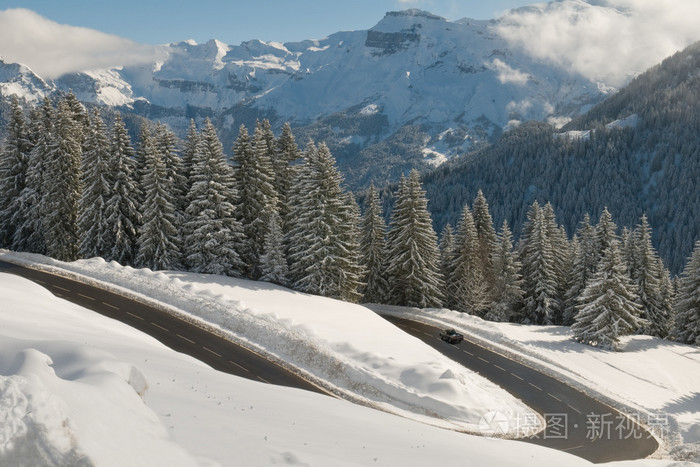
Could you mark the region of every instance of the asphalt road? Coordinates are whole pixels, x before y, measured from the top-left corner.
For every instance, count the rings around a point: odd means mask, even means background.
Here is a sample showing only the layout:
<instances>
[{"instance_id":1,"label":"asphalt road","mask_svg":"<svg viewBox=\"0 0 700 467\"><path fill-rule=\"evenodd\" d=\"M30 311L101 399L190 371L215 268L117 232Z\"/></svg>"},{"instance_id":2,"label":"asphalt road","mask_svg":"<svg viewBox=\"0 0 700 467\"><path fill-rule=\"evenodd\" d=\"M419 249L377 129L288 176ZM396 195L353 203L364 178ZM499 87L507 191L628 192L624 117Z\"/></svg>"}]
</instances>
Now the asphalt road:
<instances>
[{"instance_id":1,"label":"asphalt road","mask_svg":"<svg viewBox=\"0 0 700 467\"><path fill-rule=\"evenodd\" d=\"M160 310L111 292L70 280L62 277L0 261L0 272L11 273L27 278L43 286L55 295L111 318L125 323L150 335L174 350L191 356L207 364L217 370L249 379L327 394L316 386L292 372L249 350L199 327Z\"/></svg>"},{"instance_id":2,"label":"asphalt road","mask_svg":"<svg viewBox=\"0 0 700 467\"><path fill-rule=\"evenodd\" d=\"M567 452L596 463L642 459L653 453L658 448L658 444L648 431L618 411L555 379L531 368L466 340L459 344L453 345L442 341L438 336L441 329L417 322L390 316L383 317L410 334L422 340L455 361L485 377L517 397L534 410L545 417L547 428L537 436L523 440ZM483 421L487 434L494 433L508 422L499 422L499 413L487 412ZM518 420L522 427L532 422L531 418L522 413Z\"/></svg>"}]
</instances>

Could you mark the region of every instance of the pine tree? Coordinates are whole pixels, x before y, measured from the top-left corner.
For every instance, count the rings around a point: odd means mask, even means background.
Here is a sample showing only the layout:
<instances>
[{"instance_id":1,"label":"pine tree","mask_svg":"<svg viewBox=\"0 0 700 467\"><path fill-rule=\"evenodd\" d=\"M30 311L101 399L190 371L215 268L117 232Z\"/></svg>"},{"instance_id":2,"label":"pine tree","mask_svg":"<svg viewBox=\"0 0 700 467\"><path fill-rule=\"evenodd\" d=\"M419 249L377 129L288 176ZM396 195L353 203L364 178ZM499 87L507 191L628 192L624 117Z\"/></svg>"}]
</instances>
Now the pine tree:
<instances>
[{"instance_id":1,"label":"pine tree","mask_svg":"<svg viewBox=\"0 0 700 467\"><path fill-rule=\"evenodd\" d=\"M494 256L497 243L497 235L493 225L493 220L490 213L488 203L483 193L480 189L472 205L472 213L477 234L478 240L478 248L477 255L484 279L484 283L487 290L487 294L492 295L495 293L494 288L495 284L494 267ZM484 309L488 308L491 305L485 302Z\"/></svg>"},{"instance_id":2,"label":"pine tree","mask_svg":"<svg viewBox=\"0 0 700 467\"><path fill-rule=\"evenodd\" d=\"M324 143L317 148L310 142L304 154L305 162L298 172L291 205L290 219L293 223L287 238L289 256L290 270L295 290L346 300L353 301L359 298L358 289L361 285L360 277L362 273L359 263L359 228L358 209L349 202L348 196L341 188L342 178L335 164L335 160Z\"/></svg>"},{"instance_id":3,"label":"pine tree","mask_svg":"<svg viewBox=\"0 0 700 467\"><path fill-rule=\"evenodd\" d=\"M261 256L261 281L269 282L285 286L289 286L289 270L283 244L284 237L281 227L281 217L275 212L271 217L268 231L265 240L263 252Z\"/></svg>"},{"instance_id":4,"label":"pine tree","mask_svg":"<svg viewBox=\"0 0 700 467\"><path fill-rule=\"evenodd\" d=\"M272 163L275 175L274 180L274 186L278 196L278 210L283 221L288 218L290 209L288 205L291 194L291 185L295 177L295 166L301 157L301 152L297 145L290 126L288 122L284 124L280 137L277 140L277 148ZM288 228L283 224L283 232L287 232Z\"/></svg>"},{"instance_id":5,"label":"pine tree","mask_svg":"<svg viewBox=\"0 0 700 467\"><path fill-rule=\"evenodd\" d=\"M578 311L578 298L595 272L597 267L597 256L595 248L596 243L595 236L595 230L590 221L590 216L586 214L576 234L573 252L573 263L570 275L569 286L566 294L564 312L562 322L563 325L570 326L574 323L574 318Z\"/></svg>"},{"instance_id":6,"label":"pine tree","mask_svg":"<svg viewBox=\"0 0 700 467\"><path fill-rule=\"evenodd\" d=\"M167 195L175 209L175 214L177 225L183 225L185 217L184 212L187 206L186 196L189 188L187 178L183 173L184 171L182 161L177 151L178 141L174 133L168 129L166 125L159 123L156 127L154 138L157 150L161 156L164 164L165 170L166 184L164 188L167 192Z\"/></svg>"},{"instance_id":7,"label":"pine tree","mask_svg":"<svg viewBox=\"0 0 700 467\"><path fill-rule=\"evenodd\" d=\"M443 277L446 288L451 279L449 279L453 276L452 261L454 254L455 247L454 232L452 227L450 224L446 224L440 236L439 246L440 256L440 271ZM446 302L449 302L449 294L446 289L444 292L444 296L447 297Z\"/></svg>"},{"instance_id":8,"label":"pine tree","mask_svg":"<svg viewBox=\"0 0 700 467\"><path fill-rule=\"evenodd\" d=\"M44 182L45 188L42 199L43 231L48 255L62 261L75 261L78 257L78 207L81 194L80 178L82 154L81 142L83 138L82 127L76 124L68 100L59 101L56 117L55 131L49 142Z\"/></svg>"},{"instance_id":9,"label":"pine tree","mask_svg":"<svg viewBox=\"0 0 700 467\"><path fill-rule=\"evenodd\" d=\"M562 324L563 318L565 299L570 272L569 270L573 262L570 251L570 244L564 228L558 225L552 204L548 202L542 209L545 223L546 235L549 240L551 247L556 286L556 295L553 301L553 307L552 324Z\"/></svg>"},{"instance_id":10,"label":"pine tree","mask_svg":"<svg viewBox=\"0 0 700 467\"><path fill-rule=\"evenodd\" d=\"M619 341L619 337L633 333L647 323L640 316L642 312L634 286L629 279L625 266L622 261L619 249L619 243L617 239L613 239L604 251L595 274L579 298L579 311L571 328L575 339L580 342L610 350L616 350Z\"/></svg>"},{"instance_id":11,"label":"pine tree","mask_svg":"<svg viewBox=\"0 0 700 467\"><path fill-rule=\"evenodd\" d=\"M112 246L110 233L111 227L107 222L106 210L108 201L112 198L112 190L114 186L114 175L111 171L110 163L109 144L105 125L97 109L95 108L85 141L82 165L82 182L83 190L79 205L80 255L87 258L94 257L107 257L111 255Z\"/></svg>"},{"instance_id":12,"label":"pine tree","mask_svg":"<svg viewBox=\"0 0 700 467\"><path fill-rule=\"evenodd\" d=\"M15 212L20 209L19 198L26 185L26 179L28 171L29 154L31 146L28 136L24 114L19 104L19 99L13 95L11 101L10 116L6 130L6 136L4 142L0 148L0 247L5 248L11 246L15 232L21 227L19 220L13 220Z\"/></svg>"},{"instance_id":13,"label":"pine tree","mask_svg":"<svg viewBox=\"0 0 700 467\"><path fill-rule=\"evenodd\" d=\"M138 249L136 264L153 270L177 269L179 265L181 240L175 226L179 224L175 206L172 200L172 192L173 181L168 169L166 159L167 155L161 152L164 147L159 147L157 136L151 136L149 131L145 127L141 134L141 150L144 156L145 168L144 177L142 181L141 191L144 195L141 210L142 223L139 228Z\"/></svg>"},{"instance_id":14,"label":"pine tree","mask_svg":"<svg viewBox=\"0 0 700 467\"><path fill-rule=\"evenodd\" d=\"M387 303L389 294L389 286L385 277L386 226L382 214L378 194L372 182L367 195L367 207L361 222L362 238L361 244L362 258L361 263L365 265L367 272L365 279L366 285L362 288L363 300L370 303Z\"/></svg>"},{"instance_id":15,"label":"pine tree","mask_svg":"<svg viewBox=\"0 0 700 467\"><path fill-rule=\"evenodd\" d=\"M111 251L105 260L114 260L123 265L133 265L136 253L138 236L137 229L140 223L139 200L140 196L135 174L134 151L128 134L120 115L117 115L113 124L109 149L109 161L110 173L114 178L111 190L112 197L107 202L105 211L106 223L110 228L107 244L111 245Z\"/></svg>"},{"instance_id":16,"label":"pine tree","mask_svg":"<svg viewBox=\"0 0 700 467\"><path fill-rule=\"evenodd\" d=\"M684 269L678 284L678 291L674 307L676 311L673 334L676 341L688 344L700 345L700 241L697 241L693 251Z\"/></svg>"},{"instance_id":17,"label":"pine tree","mask_svg":"<svg viewBox=\"0 0 700 467\"><path fill-rule=\"evenodd\" d=\"M651 237L651 229L645 216L643 216L633 235L634 253L632 267L630 274L632 281L636 286L643 310L642 317L646 319L648 323L646 327L640 330L645 334L664 338L670 333L670 322L671 310L664 298L662 287L663 276L668 274L652 244Z\"/></svg>"},{"instance_id":18,"label":"pine tree","mask_svg":"<svg viewBox=\"0 0 700 467\"><path fill-rule=\"evenodd\" d=\"M439 266L440 257L437 245L437 239L427 207L428 202L420 183L420 176L414 169L407 178L402 178L391 219L388 235L387 276L392 288L391 293L391 300L394 304L421 308L432 307L441 307L444 296L442 292L444 285Z\"/></svg>"},{"instance_id":19,"label":"pine tree","mask_svg":"<svg viewBox=\"0 0 700 467\"><path fill-rule=\"evenodd\" d=\"M485 272L480 241L473 216L467 205L465 205L454 239L454 250L451 267L452 275L447 281L448 302L451 307L458 311L482 316L491 304L490 289L487 282ZM493 268L492 263L485 265Z\"/></svg>"},{"instance_id":20,"label":"pine tree","mask_svg":"<svg viewBox=\"0 0 700 467\"><path fill-rule=\"evenodd\" d=\"M520 248L520 260L522 264L523 276L523 289L525 293L524 304L522 312L523 318L522 322L528 324L552 324L555 317L558 295L557 280L551 243L547 233L547 228L543 210L535 200L528 212L527 221L523 227Z\"/></svg>"},{"instance_id":21,"label":"pine tree","mask_svg":"<svg viewBox=\"0 0 700 467\"><path fill-rule=\"evenodd\" d=\"M42 204L45 188L45 174L50 142L53 138L55 114L51 101L45 97L39 110L32 112L30 120L29 140L32 146L29 153L26 183L14 207L12 222L17 228L14 233L12 243L12 249L16 251L23 251L44 254L46 250L44 236Z\"/></svg>"},{"instance_id":22,"label":"pine tree","mask_svg":"<svg viewBox=\"0 0 700 467\"><path fill-rule=\"evenodd\" d=\"M495 287L494 304L485 315L485 319L493 321L506 322L515 318L519 312L523 302L522 278L520 274L521 265L513 249L512 234L505 219L498 237L498 242L494 256Z\"/></svg>"},{"instance_id":23,"label":"pine tree","mask_svg":"<svg viewBox=\"0 0 700 467\"><path fill-rule=\"evenodd\" d=\"M192 185L188 194L187 221L184 227L185 235L184 241L185 263L193 272L238 276L242 274L244 266L239 254L243 241L242 226L235 217L235 207L233 202L237 197L235 184L230 166L226 163L223 148L212 123L207 119L200 136L191 176Z\"/></svg>"},{"instance_id":24,"label":"pine tree","mask_svg":"<svg viewBox=\"0 0 700 467\"><path fill-rule=\"evenodd\" d=\"M182 152L181 174L184 178L186 182L186 186L184 191L185 197L191 187L191 179L194 162L196 155L199 138L195 121L191 118L190 124Z\"/></svg>"},{"instance_id":25,"label":"pine tree","mask_svg":"<svg viewBox=\"0 0 700 467\"><path fill-rule=\"evenodd\" d=\"M277 195L274 188L274 174L272 168L272 162L269 157L269 142L268 137L262 124L258 122L254 134L252 144L248 139L247 130L242 126L239 132L239 136L234 146L234 153L236 185L238 192L238 197L237 211L243 227L246 241L242 257L247 266L247 275L253 279L258 279L261 273L260 266L260 258L269 223L269 219L277 209Z\"/></svg>"}]
</instances>

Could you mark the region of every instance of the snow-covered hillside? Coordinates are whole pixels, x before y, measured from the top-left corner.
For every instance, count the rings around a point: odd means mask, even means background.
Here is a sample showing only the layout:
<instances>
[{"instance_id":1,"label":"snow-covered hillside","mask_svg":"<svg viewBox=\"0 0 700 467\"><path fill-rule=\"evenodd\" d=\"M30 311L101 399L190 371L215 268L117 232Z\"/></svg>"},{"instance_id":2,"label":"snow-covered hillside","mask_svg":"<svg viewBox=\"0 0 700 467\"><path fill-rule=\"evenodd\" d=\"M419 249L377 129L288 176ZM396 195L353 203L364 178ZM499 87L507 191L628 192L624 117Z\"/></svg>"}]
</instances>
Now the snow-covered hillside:
<instances>
[{"instance_id":1,"label":"snow-covered hillside","mask_svg":"<svg viewBox=\"0 0 700 467\"><path fill-rule=\"evenodd\" d=\"M127 326L59 299L38 285L10 274L0 274L0 294L3 298L0 319L0 465L131 465L135 466L298 465L394 465L416 466L431 465L446 455L477 465L520 466L524 463L545 466L592 465L580 458L526 443L460 434L318 394L259 383L220 373L187 356L171 351L155 340ZM183 289L206 295L203 276L200 281L182 282ZM669 461L638 461L614 465L671 465ZM313 327L306 314L295 323L285 322L290 327ZM364 335L355 335L359 341L371 340L373 334L365 329Z\"/></svg>"}]
</instances>

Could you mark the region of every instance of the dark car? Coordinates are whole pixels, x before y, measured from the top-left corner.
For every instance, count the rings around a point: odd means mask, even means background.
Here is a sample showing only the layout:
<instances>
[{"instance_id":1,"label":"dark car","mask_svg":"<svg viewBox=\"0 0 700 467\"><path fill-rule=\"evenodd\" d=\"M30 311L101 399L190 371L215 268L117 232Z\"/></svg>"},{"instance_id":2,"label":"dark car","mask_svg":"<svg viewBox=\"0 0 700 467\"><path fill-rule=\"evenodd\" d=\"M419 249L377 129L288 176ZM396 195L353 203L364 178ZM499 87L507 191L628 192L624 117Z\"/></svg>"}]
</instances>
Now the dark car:
<instances>
[{"instance_id":1,"label":"dark car","mask_svg":"<svg viewBox=\"0 0 700 467\"><path fill-rule=\"evenodd\" d=\"M464 338L464 336L453 329L449 329L441 332L440 337L442 340L451 344L457 344L461 342Z\"/></svg>"}]
</instances>

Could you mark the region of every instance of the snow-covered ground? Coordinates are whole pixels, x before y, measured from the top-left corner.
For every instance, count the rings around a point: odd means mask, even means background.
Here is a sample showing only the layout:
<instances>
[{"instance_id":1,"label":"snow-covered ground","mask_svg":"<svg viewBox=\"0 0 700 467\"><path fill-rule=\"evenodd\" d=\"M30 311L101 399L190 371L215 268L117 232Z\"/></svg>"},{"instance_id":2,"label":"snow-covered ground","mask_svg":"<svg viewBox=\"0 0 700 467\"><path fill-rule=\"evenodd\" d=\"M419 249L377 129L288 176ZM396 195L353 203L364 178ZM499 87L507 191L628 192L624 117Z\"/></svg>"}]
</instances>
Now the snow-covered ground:
<instances>
[{"instance_id":1,"label":"snow-covered ground","mask_svg":"<svg viewBox=\"0 0 700 467\"><path fill-rule=\"evenodd\" d=\"M251 332L245 338L271 353L283 353L318 378L330 375L337 390L381 407L406 416L400 417L326 396L254 382L220 373L193 359L173 351L136 330L57 298L35 283L7 274L0 274L0 460L0 465L258 465L433 465L446 455L474 465L590 465L579 458L525 443L472 436L410 420L408 416L438 425L464 428L489 410L529 410L504 392L396 330L362 307L297 293L265 284L210 276L131 269L94 260L65 264L37 256L3 253L0 259L43 263L40 268L80 272L86 281L109 281L113 287L134 286L137 295L149 292L166 307L163 298L180 305L190 302L189 312L215 323L229 325L238 339L239 326ZM424 414L454 404L458 419L447 422ZM379 397L356 390L371 386L378 389ZM311 349L322 354L318 357L302 356ZM646 460L642 465L670 465Z\"/></svg>"},{"instance_id":2,"label":"snow-covered ground","mask_svg":"<svg viewBox=\"0 0 700 467\"><path fill-rule=\"evenodd\" d=\"M620 351L615 352L598 349L572 341L570 328L555 326L533 326L485 321L476 317L449 310L428 309L424 310L376 305L371 305L373 309L389 314L393 314L444 327L453 327L462 332L470 339L517 359L567 382L641 420L661 442L664 450L676 456L700 461L700 348L651 337L638 335L622 337Z\"/></svg>"}]
</instances>

